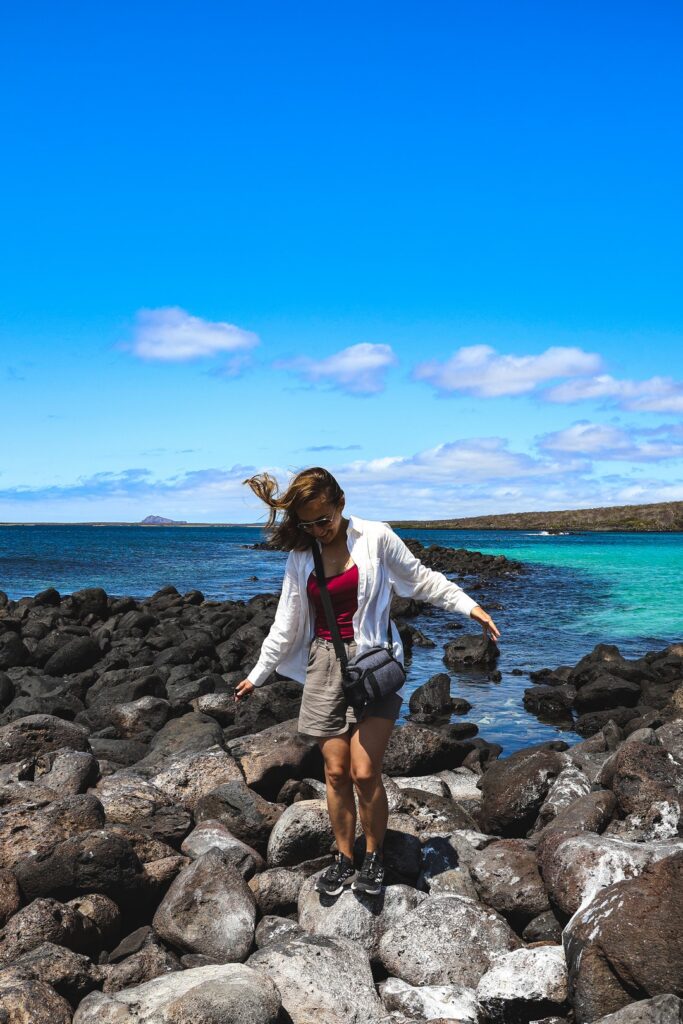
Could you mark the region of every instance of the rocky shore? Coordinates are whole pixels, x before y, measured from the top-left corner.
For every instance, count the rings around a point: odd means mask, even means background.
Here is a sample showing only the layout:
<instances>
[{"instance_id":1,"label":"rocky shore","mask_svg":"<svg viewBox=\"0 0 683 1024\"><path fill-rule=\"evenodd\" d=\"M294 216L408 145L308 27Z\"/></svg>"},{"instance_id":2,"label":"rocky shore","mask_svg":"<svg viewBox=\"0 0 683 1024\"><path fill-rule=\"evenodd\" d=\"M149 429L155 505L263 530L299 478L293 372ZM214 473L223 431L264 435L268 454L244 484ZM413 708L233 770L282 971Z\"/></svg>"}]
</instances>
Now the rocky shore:
<instances>
[{"instance_id":1,"label":"rocky shore","mask_svg":"<svg viewBox=\"0 0 683 1024\"><path fill-rule=\"evenodd\" d=\"M109 596L97 587L62 596L54 589L14 602L0 592L0 1023L13 1024L404 1024L426 1020L484 1024L681 1022L683 1013L683 643L629 662L615 647L600 645L575 665L538 670L524 696L527 709L547 719L574 722L584 739L572 746L558 739L507 755L477 733L445 670L410 695L410 720L395 729L384 764L391 816L385 847L387 885L378 897L320 897L314 878L331 860L334 844L325 807L322 763L317 747L295 730L302 687L277 676L236 707L233 687L253 665L275 611L277 595L260 595L247 602L214 602L167 586L145 601ZM463 632L444 649L444 668L494 672L498 650L477 635ZM428 548L419 555L443 571L496 575L515 566L447 561L454 554ZM395 603L404 643L419 642L419 603Z\"/></svg>"}]
</instances>

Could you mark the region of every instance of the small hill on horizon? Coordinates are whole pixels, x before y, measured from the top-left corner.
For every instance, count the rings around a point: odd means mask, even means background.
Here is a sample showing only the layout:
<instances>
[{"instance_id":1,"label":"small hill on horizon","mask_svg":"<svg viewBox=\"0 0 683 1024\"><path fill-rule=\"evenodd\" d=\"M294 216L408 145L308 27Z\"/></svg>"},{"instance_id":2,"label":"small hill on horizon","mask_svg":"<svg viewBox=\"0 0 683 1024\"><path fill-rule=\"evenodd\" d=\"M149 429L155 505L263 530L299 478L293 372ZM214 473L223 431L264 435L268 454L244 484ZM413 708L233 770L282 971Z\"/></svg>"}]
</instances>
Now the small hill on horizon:
<instances>
[{"instance_id":1,"label":"small hill on horizon","mask_svg":"<svg viewBox=\"0 0 683 1024\"><path fill-rule=\"evenodd\" d=\"M176 521L156 515L150 515L141 521L139 525L156 525L160 526L169 525L187 525L189 521Z\"/></svg>"},{"instance_id":2,"label":"small hill on horizon","mask_svg":"<svg viewBox=\"0 0 683 1024\"><path fill-rule=\"evenodd\" d=\"M575 531L662 532L683 532L683 501L659 503L558 511L511 513L455 519L391 521L390 526L399 528L505 530L534 530L554 532Z\"/></svg>"}]
</instances>

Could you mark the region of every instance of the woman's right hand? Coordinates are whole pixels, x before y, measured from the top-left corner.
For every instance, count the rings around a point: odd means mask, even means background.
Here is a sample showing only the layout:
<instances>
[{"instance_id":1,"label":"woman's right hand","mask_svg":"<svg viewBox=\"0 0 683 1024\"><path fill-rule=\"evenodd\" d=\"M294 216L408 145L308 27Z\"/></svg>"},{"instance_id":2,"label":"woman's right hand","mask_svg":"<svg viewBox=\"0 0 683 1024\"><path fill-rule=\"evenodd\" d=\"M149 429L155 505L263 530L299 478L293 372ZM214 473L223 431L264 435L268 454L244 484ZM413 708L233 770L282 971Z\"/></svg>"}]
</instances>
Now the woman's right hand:
<instances>
[{"instance_id":1,"label":"woman's right hand","mask_svg":"<svg viewBox=\"0 0 683 1024\"><path fill-rule=\"evenodd\" d=\"M249 695L255 688L253 683L248 679L244 679L235 686L235 700L237 701Z\"/></svg>"}]
</instances>

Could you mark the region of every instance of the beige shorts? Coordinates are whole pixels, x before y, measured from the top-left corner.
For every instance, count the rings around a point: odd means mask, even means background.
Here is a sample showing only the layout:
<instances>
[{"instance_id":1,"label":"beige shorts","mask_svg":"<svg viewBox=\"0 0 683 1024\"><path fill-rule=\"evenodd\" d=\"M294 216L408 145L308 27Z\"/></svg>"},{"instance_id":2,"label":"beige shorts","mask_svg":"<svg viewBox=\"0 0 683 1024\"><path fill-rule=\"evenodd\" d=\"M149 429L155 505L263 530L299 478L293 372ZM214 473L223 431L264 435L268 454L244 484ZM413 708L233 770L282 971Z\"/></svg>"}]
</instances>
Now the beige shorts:
<instances>
[{"instance_id":1,"label":"beige shorts","mask_svg":"<svg viewBox=\"0 0 683 1024\"><path fill-rule=\"evenodd\" d=\"M377 717L397 721L402 704L402 697L395 693L373 703L359 718L351 707L347 706L342 689L340 665L332 642L315 636L310 648L307 671L298 723L298 733L315 737L328 737L342 735L348 731L349 727L365 717ZM352 640L345 643L350 659L355 653L357 644Z\"/></svg>"}]
</instances>

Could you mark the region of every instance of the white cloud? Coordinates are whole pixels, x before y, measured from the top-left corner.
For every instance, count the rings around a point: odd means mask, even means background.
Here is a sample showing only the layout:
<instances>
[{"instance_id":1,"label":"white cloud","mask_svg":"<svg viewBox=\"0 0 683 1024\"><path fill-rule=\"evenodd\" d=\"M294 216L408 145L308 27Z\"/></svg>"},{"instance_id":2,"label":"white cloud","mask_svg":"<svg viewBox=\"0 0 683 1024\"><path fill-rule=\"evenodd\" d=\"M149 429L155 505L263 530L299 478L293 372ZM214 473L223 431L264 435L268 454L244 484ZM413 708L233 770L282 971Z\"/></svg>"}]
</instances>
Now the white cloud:
<instances>
[{"instance_id":1,"label":"white cloud","mask_svg":"<svg viewBox=\"0 0 683 1024\"><path fill-rule=\"evenodd\" d=\"M683 458L683 439L677 425L659 428L655 431L634 430L630 432L614 426L580 421L565 429L545 435L538 440L540 451L583 455L596 459L634 461L658 461Z\"/></svg>"},{"instance_id":2,"label":"white cloud","mask_svg":"<svg viewBox=\"0 0 683 1024\"><path fill-rule=\"evenodd\" d=\"M242 353L250 350L260 343L257 335L229 323L208 321L191 315L179 307L163 307L163 308L139 310L136 316L132 343L123 347L142 359L169 362L181 362L199 358L211 357L223 353Z\"/></svg>"},{"instance_id":3,"label":"white cloud","mask_svg":"<svg viewBox=\"0 0 683 1024\"><path fill-rule=\"evenodd\" d=\"M540 385L550 380L596 373L603 365L600 356L575 347L552 347L537 355L502 355L489 345L475 345L458 349L446 362L434 360L419 364L413 371L413 379L426 381L442 392L462 392L485 398L525 394L533 391Z\"/></svg>"},{"instance_id":4,"label":"white cloud","mask_svg":"<svg viewBox=\"0 0 683 1024\"><path fill-rule=\"evenodd\" d=\"M536 456L512 450L500 437L460 439L417 452L327 465L346 491L348 512L376 519L444 518L509 512L579 508L683 499L683 480L637 477L624 466L624 474L592 474L591 460L582 453L542 451ZM307 461L299 466L258 465L234 465L229 468L209 468L160 478L148 469L131 469L115 473L103 472L63 485L3 487L0 491L0 519L14 521L138 521L151 512L189 521L264 522L268 511L241 481L267 468L284 487L294 473L311 463Z\"/></svg>"},{"instance_id":5,"label":"white cloud","mask_svg":"<svg viewBox=\"0 0 683 1024\"><path fill-rule=\"evenodd\" d=\"M615 405L625 410L666 413L683 413L683 383L667 377L653 377L643 381L620 380L606 374L586 380L569 380L547 390L543 397L552 402L559 403L571 403L588 400L602 400L609 405Z\"/></svg>"},{"instance_id":6,"label":"white cloud","mask_svg":"<svg viewBox=\"0 0 683 1024\"><path fill-rule=\"evenodd\" d=\"M351 394L366 395L378 393L384 389L386 373L398 361L390 345L382 344L358 343L320 360L304 356L286 360L278 360L272 365L277 369L286 369L312 384L323 383Z\"/></svg>"}]
</instances>

